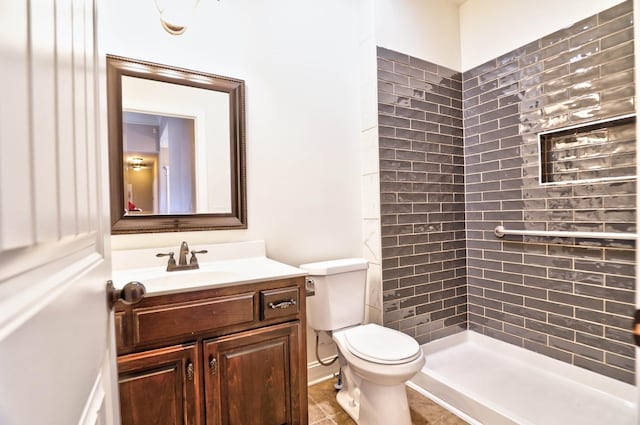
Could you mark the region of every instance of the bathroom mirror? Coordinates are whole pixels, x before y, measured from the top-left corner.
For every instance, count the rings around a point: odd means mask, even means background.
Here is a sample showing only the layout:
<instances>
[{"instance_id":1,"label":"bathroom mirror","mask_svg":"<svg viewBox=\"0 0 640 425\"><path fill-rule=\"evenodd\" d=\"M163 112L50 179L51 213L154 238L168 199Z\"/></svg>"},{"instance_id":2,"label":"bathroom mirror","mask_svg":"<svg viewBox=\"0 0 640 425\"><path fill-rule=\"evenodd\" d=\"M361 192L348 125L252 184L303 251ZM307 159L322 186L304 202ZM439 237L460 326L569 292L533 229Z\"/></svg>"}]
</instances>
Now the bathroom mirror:
<instances>
[{"instance_id":1,"label":"bathroom mirror","mask_svg":"<svg viewBox=\"0 0 640 425\"><path fill-rule=\"evenodd\" d=\"M112 234L228 229L246 228L244 81L241 80L111 55L107 55L107 74L111 219Z\"/></svg>"}]
</instances>

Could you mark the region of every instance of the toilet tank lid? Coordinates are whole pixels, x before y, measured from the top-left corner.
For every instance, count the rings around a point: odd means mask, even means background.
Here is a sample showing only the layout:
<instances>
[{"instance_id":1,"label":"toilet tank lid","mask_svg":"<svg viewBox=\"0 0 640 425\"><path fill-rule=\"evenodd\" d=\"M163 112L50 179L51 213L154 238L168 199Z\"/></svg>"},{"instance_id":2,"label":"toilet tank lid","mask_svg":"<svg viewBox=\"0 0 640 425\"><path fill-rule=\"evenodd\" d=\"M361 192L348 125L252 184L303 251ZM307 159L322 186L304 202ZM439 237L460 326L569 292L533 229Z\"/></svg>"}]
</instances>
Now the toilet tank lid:
<instances>
[{"instance_id":1,"label":"toilet tank lid","mask_svg":"<svg viewBox=\"0 0 640 425\"><path fill-rule=\"evenodd\" d=\"M300 265L299 268L305 270L311 275L328 275L347 272L368 269L368 262L366 259L358 258L346 258L344 259L340 259L304 264Z\"/></svg>"}]
</instances>

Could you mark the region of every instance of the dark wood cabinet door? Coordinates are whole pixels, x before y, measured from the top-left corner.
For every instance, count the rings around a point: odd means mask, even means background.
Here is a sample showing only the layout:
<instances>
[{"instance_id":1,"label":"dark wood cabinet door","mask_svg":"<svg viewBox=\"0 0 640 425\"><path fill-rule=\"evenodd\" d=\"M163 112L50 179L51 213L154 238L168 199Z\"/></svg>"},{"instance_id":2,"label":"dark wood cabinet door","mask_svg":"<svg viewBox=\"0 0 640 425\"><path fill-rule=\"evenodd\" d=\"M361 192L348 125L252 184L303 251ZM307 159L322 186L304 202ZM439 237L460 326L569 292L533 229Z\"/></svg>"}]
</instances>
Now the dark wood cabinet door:
<instances>
[{"instance_id":1,"label":"dark wood cabinet door","mask_svg":"<svg viewBox=\"0 0 640 425\"><path fill-rule=\"evenodd\" d=\"M119 385L122 425L201 425L200 405L198 401L201 369L198 363L196 344L186 344L121 356L118 359Z\"/></svg>"},{"instance_id":2,"label":"dark wood cabinet door","mask_svg":"<svg viewBox=\"0 0 640 425\"><path fill-rule=\"evenodd\" d=\"M269 327L204 342L203 351L205 377L206 425L296 425L301 423L299 359L298 348L300 337L300 322L294 322Z\"/></svg>"}]
</instances>

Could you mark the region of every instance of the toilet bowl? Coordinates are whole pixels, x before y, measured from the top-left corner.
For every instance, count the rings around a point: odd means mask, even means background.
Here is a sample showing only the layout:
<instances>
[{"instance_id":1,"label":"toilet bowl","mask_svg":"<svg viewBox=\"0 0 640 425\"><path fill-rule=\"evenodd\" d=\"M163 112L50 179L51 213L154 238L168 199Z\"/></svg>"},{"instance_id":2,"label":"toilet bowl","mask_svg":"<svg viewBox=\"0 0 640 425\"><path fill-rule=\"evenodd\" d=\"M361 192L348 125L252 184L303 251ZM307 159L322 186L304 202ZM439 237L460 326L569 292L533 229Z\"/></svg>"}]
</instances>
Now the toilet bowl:
<instances>
[{"instance_id":1,"label":"toilet bowl","mask_svg":"<svg viewBox=\"0 0 640 425\"><path fill-rule=\"evenodd\" d=\"M411 421L404 383L415 375L425 365L425 359L421 348L413 338L400 332L374 324L366 324L338 331L333 333L333 339L336 343L341 357L341 366L343 377L343 387L337 395L338 404L360 425L381 425L385 424L410 425Z\"/></svg>"},{"instance_id":2,"label":"toilet bowl","mask_svg":"<svg viewBox=\"0 0 640 425\"><path fill-rule=\"evenodd\" d=\"M373 323L350 328L333 333L333 339L351 366L357 371L359 376L382 385L394 385L398 383L407 381L421 369L425 362L423 352L415 339L403 333Z\"/></svg>"},{"instance_id":3,"label":"toilet bowl","mask_svg":"<svg viewBox=\"0 0 640 425\"><path fill-rule=\"evenodd\" d=\"M401 332L375 324L362 324L364 317L367 260L352 258L305 264L299 267L307 272L316 293L307 300L307 316L309 326L316 330L329 332L337 346L342 378L342 387L337 395L337 401L358 425L411 425L411 421L404 383L416 374L424 365L425 359L421 348L415 339Z\"/></svg>"}]
</instances>

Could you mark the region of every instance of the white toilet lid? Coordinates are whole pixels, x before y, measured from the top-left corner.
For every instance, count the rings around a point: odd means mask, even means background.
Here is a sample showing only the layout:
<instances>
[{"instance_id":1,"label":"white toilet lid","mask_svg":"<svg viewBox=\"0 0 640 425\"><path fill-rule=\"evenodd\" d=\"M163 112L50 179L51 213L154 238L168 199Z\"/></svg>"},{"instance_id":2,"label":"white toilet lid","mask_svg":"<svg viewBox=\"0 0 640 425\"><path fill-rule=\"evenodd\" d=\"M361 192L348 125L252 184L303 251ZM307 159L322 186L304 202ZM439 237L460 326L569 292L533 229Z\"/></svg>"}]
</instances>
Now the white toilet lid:
<instances>
[{"instance_id":1,"label":"white toilet lid","mask_svg":"<svg viewBox=\"0 0 640 425\"><path fill-rule=\"evenodd\" d=\"M412 360L420 354L420 347L416 340L409 336L401 332L374 324L366 324L368 325L357 326L346 330L344 334L347 346L351 353L365 360L377 363L386 364L398 364L407 362Z\"/></svg>"}]
</instances>

